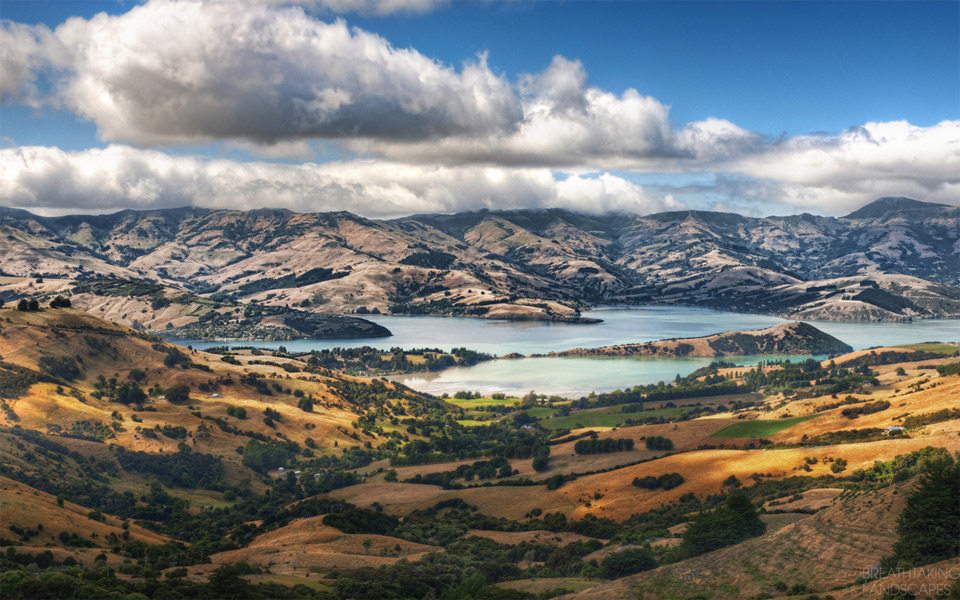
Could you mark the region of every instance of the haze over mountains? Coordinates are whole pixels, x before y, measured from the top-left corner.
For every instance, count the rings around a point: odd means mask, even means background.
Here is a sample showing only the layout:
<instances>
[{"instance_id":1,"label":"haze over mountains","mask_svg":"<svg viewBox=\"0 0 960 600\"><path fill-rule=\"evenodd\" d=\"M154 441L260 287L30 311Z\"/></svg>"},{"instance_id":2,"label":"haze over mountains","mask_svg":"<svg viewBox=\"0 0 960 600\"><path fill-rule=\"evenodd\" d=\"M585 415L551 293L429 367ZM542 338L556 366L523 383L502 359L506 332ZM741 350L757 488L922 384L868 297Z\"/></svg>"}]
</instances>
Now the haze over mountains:
<instances>
[{"instance_id":1,"label":"haze over mountains","mask_svg":"<svg viewBox=\"0 0 960 600\"><path fill-rule=\"evenodd\" d=\"M240 211L188 208L148 211L123 211L109 215L40 217L22 210L4 209L0 242L0 269L3 275L77 279L116 278L154 282L169 287L168 296L187 292L226 300L294 307L325 313L381 312L471 315L489 318L570 320L587 304L689 304L802 319L866 321L959 316L960 308L960 208L903 198L882 198L844 217L799 216L752 218L729 213L685 211L638 216L625 214L587 215L560 210L481 211L455 214L416 215L389 221L371 220L346 212L300 214L278 209Z\"/></svg>"}]
</instances>

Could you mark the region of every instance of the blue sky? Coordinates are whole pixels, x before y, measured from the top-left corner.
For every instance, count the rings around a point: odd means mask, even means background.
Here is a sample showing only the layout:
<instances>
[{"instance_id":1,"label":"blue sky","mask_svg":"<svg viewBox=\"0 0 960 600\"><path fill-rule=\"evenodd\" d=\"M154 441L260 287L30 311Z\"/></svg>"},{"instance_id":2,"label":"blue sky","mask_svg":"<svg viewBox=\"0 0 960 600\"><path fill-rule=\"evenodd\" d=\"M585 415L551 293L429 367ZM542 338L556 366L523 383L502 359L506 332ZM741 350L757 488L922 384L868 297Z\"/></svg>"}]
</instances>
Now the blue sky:
<instances>
[{"instance_id":1,"label":"blue sky","mask_svg":"<svg viewBox=\"0 0 960 600\"><path fill-rule=\"evenodd\" d=\"M856 143L843 132L870 123L906 122L921 131L925 146L952 136L931 128L960 119L960 2L438 2L423 0L426 10L385 15L330 10L328 0L299 2L318 24L344 19L349 26L381 36L392 50L407 49L451 68L466 80L463 67L484 52L490 75L502 77L516 98L500 98L508 110L518 97L526 116L535 101L523 97L523 78L547 72L555 55L566 60L556 68L566 82L585 75L584 99L592 88L624 103L606 118L635 115L624 94L631 89L655 101L651 114L664 107L660 125L638 122L639 131L668 128L667 136L682 135L694 124L722 120L738 128L708 146L666 146L660 140L598 155L595 147L574 157L561 156L509 139L480 152L462 149L489 135L488 129L463 135L464 122L424 126L433 140L437 130L453 150L437 155L423 145L395 137L396 126L373 127L377 133L349 139L325 126L310 135L286 130L264 135L242 131L166 138L163 131L126 131L110 116L67 100L45 101L6 98L0 113L0 131L5 147L38 146L78 152L120 143L137 150L157 150L171 156L194 156L295 165L361 157L408 164L515 168L549 167L563 180L571 173L590 178L606 172L658 192L663 207L665 188L689 182L701 183L718 174L739 177L780 185L782 198L763 202L765 210L780 205L787 213L806 209L798 199L814 196L795 187L807 185L770 166L773 160L805 162L811 133L833 146ZM0 13L6 24L45 25L62 37L57 27L72 15L87 20L102 11L119 17L141 3L28 1L3 0ZM890 193L931 190L935 200L955 192L952 182L918 181L907 171L891 179ZM42 95L70 80L60 72L38 72L34 83ZM849 202L885 191L864 185L855 193L849 183L829 185ZM686 197L701 208L728 191ZM757 199L730 196L727 205L741 206ZM532 126L528 117L515 113L504 120ZM812 206L817 213L827 205L821 189ZM285 144L298 147L297 151L269 152ZM696 154L696 161L676 161L676 155ZM314 74L328 84L322 64ZM901 158L910 152L899 146L894 151ZM251 114L261 114L264 105L258 103ZM355 128L371 126L367 116ZM291 96L302 100L303 89Z\"/></svg>"}]
</instances>

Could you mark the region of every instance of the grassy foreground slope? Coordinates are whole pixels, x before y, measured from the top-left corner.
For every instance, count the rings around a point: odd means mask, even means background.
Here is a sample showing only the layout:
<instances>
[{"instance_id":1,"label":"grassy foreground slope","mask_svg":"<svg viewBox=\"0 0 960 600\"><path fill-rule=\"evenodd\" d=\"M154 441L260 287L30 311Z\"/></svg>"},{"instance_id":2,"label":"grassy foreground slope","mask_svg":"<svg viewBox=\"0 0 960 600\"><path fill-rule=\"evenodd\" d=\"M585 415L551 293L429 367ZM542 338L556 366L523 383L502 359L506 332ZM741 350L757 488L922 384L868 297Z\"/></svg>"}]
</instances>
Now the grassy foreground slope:
<instances>
[{"instance_id":1,"label":"grassy foreground slope","mask_svg":"<svg viewBox=\"0 0 960 600\"><path fill-rule=\"evenodd\" d=\"M874 349L819 362L773 363L750 369L720 362L673 382L571 400L530 397L471 404L485 419L467 427L458 422L462 407L382 380L353 376L319 362L320 357L248 352L223 354L189 351L76 310L43 308L35 311L0 309L0 593L5 598L63 597L232 598L549 598L577 593L604 598L771 598L801 595L853 597L861 572L898 552L898 517L932 466L960 452L960 372L955 345ZM615 428L583 416L617 415ZM703 533L709 523L719 534L708 540Z\"/></svg>"}]
</instances>

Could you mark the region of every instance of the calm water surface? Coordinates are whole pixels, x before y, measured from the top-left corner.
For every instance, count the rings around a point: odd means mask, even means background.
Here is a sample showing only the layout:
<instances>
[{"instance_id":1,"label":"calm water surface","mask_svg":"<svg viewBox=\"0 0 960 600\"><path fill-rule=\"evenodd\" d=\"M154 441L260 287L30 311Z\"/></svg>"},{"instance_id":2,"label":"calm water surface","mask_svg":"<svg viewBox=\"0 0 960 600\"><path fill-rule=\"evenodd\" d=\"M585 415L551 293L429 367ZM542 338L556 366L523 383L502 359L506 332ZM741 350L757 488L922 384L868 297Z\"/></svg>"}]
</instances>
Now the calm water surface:
<instances>
[{"instance_id":1,"label":"calm water surface","mask_svg":"<svg viewBox=\"0 0 960 600\"><path fill-rule=\"evenodd\" d=\"M760 329L788 321L776 317L733 313L686 307L608 307L585 312L583 316L604 319L602 324L589 324L493 321L470 318L423 316L364 316L392 330L394 335L386 338L339 340L301 340L281 342L215 342L186 340L178 343L200 349L216 346L250 346L274 349L282 345L292 352L346 347L369 346L386 349L398 346L407 349L428 347L446 350L460 346L496 355L515 353L529 355L569 349L651 341L668 338L704 336L724 331ZM394 378L420 391L437 394L465 389L486 392L525 393L533 389L540 393L579 396L591 391L607 391L643 383L652 383L688 373L711 362L709 358L652 359L648 358L535 358L493 361L470 367L449 369L441 373L400 376ZM931 341L960 341L960 320L919 320L911 323L845 323L815 322L811 324L858 349L880 346ZM772 357L737 357L734 362L746 365Z\"/></svg>"}]
</instances>

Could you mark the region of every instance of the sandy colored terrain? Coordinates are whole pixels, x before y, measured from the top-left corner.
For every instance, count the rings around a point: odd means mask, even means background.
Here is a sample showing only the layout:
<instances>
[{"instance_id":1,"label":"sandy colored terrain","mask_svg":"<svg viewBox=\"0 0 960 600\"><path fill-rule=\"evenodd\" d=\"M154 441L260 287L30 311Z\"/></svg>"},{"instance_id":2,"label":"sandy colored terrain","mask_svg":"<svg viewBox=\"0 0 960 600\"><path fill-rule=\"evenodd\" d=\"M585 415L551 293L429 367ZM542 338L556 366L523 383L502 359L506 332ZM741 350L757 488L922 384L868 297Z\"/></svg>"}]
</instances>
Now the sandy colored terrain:
<instances>
[{"instance_id":1,"label":"sandy colored terrain","mask_svg":"<svg viewBox=\"0 0 960 600\"><path fill-rule=\"evenodd\" d=\"M0 513L3 526L3 538L19 542L19 536L8 529L10 525L36 530L39 524L43 530L22 545L34 547L61 546L60 533L73 533L98 545L101 549L98 553L112 546L107 539L111 534L121 537L125 531L122 527L123 520L110 515L103 515L102 522L89 517L90 509L65 501L61 507L57 505L56 497L0 475ZM165 544L170 539L131 523L129 527L130 538L150 544Z\"/></svg>"},{"instance_id":2,"label":"sandy colored terrain","mask_svg":"<svg viewBox=\"0 0 960 600\"><path fill-rule=\"evenodd\" d=\"M533 508L540 508L544 513L557 512L568 514L575 508L575 503L557 491L549 491L543 486L528 486L524 487L504 486L479 487L460 490L445 490L437 486L396 483L378 483L374 482L352 486L331 492L328 496L346 501L361 507L368 507L377 501L385 507L385 511L395 515L404 515L414 511L428 508L443 500L460 497L467 503L478 507L482 514L521 521Z\"/></svg>"},{"instance_id":3,"label":"sandy colored terrain","mask_svg":"<svg viewBox=\"0 0 960 600\"><path fill-rule=\"evenodd\" d=\"M896 518L905 503L906 491L914 482L908 481L874 492L866 492L842 499L820 512L737 545L599 586L570 597L579 600L657 600L667 597L689 597L699 591L712 591L712 597L723 598L749 597L764 592L773 593L773 584L779 581L789 585L806 584L810 593L823 592L837 586L851 583L886 555L896 537L895 530Z\"/></svg>"},{"instance_id":4,"label":"sandy colored terrain","mask_svg":"<svg viewBox=\"0 0 960 600\"><path fill-rule=\"evenodd\" d=\"M751 485L750 476L754 473L788 476L802 473L809 476L830 475L829 464L822 459L828 457L843 458L848 462L847 471L872 466L876 460L884 461L929 446L943 447L955 452L960 450L960 437L945 432L911 439L891 439L881 443L847 444L814 448L796 448L772 450L703 450L675 455L611 472L582 477L561 487L557 491L578 505L571 515L575 519L589 513L622 521L633 514L643 512L673 502L681 496L691 492L700 496L722 492L722 481L733 474L745 485ZM640 489L632 485L633 478L651 475L656 476L673 472L683 473L685 483L669 491L653 491ZM818 457L818 462L810 472L797 471L807 457ZM599 499L594 498L595 492L604 495Z\"/></svg>"},{"instance_id":5,"label":"sandy colored terrain","mask_svg":"<svg viewBox=\"0 0 960 600\"><path fill-rule=\"evenodd\" d=\"M367 534L345 534L322 523L323 516L295 520L290 524L259 536L247 547L210 556L213 563L231 563L243 561L269 568L275 574L302 574L306 572L365 567L375 567L392 564L402 559L413 561L419 560L425 553L442 549L386 536Z\"/></svg>"}]
</instances>

